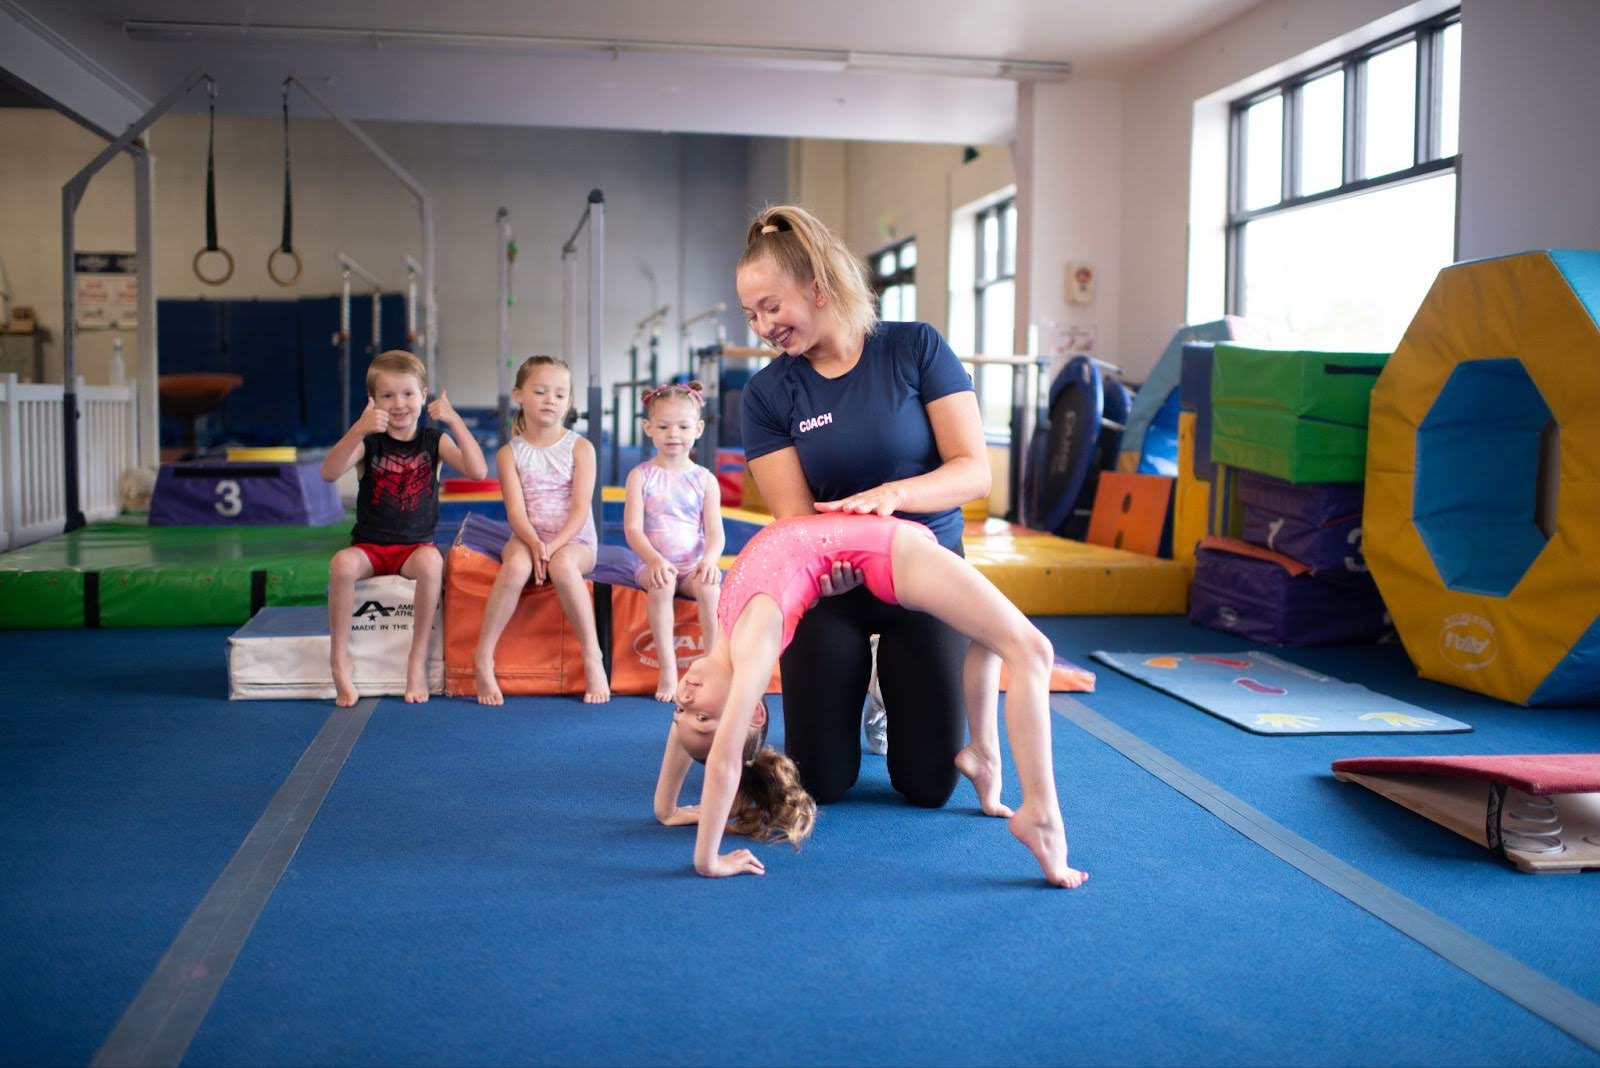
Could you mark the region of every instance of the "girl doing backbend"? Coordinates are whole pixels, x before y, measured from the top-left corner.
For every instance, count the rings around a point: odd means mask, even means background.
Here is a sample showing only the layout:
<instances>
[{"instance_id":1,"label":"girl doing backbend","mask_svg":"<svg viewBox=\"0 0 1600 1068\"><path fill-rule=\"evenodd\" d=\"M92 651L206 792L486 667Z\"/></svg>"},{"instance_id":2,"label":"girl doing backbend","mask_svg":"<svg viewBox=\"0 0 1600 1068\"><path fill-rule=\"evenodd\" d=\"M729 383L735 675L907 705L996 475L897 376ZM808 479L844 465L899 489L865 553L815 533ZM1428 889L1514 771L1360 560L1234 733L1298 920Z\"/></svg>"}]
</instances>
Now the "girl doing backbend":
<instances>
[{"instance_id":1,"label":"girl doing backbend","mask_svg":"<svg viewBox=\"0 0 1600 1068\"><path fill-rule=\"evenodd\" d=\"M759 746L766 729L761 697L801 617L818 600L824 579L836 589L859 579L878 600L931 614L971 639L964 667L970 743L956 755L955 766L972 781L985 814L1009 817L1010 830L1032 852L1050 884L1072 888L1088 877L1068 865L1068 848L1052 770L1048 691L1054 652L1047 638L980 573L940 544L925 526L896 518L836 513L776 520L756 534L738 556L724 583L718 608L719 634L711 651L688 668L682 680L656 793L656 814L666 824L698 822L693 864L702 876L764 874L764 865L748 848L721 854L721 839L737 809L732 829L770 840L784 838L796 845L809 833L815 812L786 757ZM1009 738L1024 801L1015 813L1000 803L1001 772L997 718L997 658L1010 670L1006 716ZM691 758L705 762L706 772L698 808L679 808L675 802Z\"/></svg>"}]
</instances>

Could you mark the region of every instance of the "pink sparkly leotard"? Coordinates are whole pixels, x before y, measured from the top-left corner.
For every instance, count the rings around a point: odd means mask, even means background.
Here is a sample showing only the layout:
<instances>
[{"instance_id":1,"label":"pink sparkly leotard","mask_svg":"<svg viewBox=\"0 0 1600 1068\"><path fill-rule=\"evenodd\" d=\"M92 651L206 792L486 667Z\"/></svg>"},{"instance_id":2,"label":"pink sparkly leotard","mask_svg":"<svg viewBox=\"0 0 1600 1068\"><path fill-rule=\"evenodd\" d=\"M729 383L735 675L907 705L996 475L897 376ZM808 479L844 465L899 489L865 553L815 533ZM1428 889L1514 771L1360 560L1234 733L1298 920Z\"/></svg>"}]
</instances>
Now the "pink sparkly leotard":
<instances>
[{"instance_id":1,"label":"pink sparkly leotard","mask_svg":"<svg viewBox=\"0 0 1600 1068\"><path fill-rule=\"evenodd\" d=\"M823 514L777 520L758 531L737 557L724 582L718 605L718 623L729 636L751 597L765 593L778 603L783 617L782 648L791 642L798 621L820 597L819 580L837 561L846 561L863 572L866 586L875 597L891 605L898 603L894 588L891 550L894 531L907 526L934 541L933 533L920 524L898 518L844 514Z\"/></svg>"},{"instance_id":2,"label":"pink sparkly leotard","mask_svg":"<svg viewBox=\"0 0 1600 1068\"><path fill-rule=\"evenodd\" d=\"M682 574L699 562L705 550L705 524L704 515L707 475L706 470L696 465L683 472L673 472L647 460L633 470L640 475L644 533L651 546ZM642 586L645 567L642 563L635 571L635 578Z\"/></svg>"}]
</instances>

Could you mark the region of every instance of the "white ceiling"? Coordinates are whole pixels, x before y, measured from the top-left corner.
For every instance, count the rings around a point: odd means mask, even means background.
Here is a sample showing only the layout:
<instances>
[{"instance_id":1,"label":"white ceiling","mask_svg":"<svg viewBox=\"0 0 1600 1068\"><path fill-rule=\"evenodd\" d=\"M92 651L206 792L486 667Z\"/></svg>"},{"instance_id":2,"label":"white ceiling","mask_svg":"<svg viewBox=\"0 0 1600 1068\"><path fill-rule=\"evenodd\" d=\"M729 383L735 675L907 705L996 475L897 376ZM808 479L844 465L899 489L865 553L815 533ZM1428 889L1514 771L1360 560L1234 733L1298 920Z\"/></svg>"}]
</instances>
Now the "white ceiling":
<instances>
[{"instance_id":1,"label":"white ceiling","mask_svg":"<svg viewBox=\"0 0 1600 1068\"><path fill-rule=\"evenodd\" d=\"M268 0L9 0L79 48L85 57L149 101L157 100L196 66L216 76L219 112L262 115L278 112L282 79L292 72L350 118L988 144L1012 138L1017 84L1008 78L838 69L841 64L772 62L787 49L874 54L878 68L897 55L1070 63L1073 77L1114 78L1252 8L1259 0L827 0L780 4L751 0ZM763 53L767 58L625 50L613 55L506 42L505 37L578 38L604 42L726 46ZM135 39L124 30L129 20L207 24L218 29L179 42ZM332 41L284 40L274 27L338 28L379 35ZM381 39L384 31L443 34L425 42ZM187 110L203 107L203 94L190 93ZM309 105L296 101L295 113L315 113ZM496 40L462 40L464 34L488 35Z\"/></svg>"}]
</instances>

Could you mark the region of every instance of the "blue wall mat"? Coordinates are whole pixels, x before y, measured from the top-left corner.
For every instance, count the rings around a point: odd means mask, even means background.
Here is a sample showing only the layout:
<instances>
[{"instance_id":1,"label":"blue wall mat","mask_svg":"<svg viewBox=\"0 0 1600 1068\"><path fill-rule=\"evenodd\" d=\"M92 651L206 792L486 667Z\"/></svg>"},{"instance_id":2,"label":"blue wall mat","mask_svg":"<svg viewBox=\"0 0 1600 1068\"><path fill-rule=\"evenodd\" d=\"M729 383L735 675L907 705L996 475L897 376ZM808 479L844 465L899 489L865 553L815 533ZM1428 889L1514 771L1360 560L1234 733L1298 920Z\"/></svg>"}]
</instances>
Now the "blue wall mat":
<instances>
[{"instance_id":1,"label":"blue wall mat","mask_svg":"<svg viewBox=\"0 0 1600 1068\"><path fill-rule=\"evenodd\" d=\"M299 346L301 392L301 427L312 444L332 444L348 428L339 424L337 348L332 339L338 327L338 297L309 297L300 299Z\"/></svg>"},{"instance_id":2,"label":"blue wall mat","mask_svg":"<svg viewBox=\"0 0 1600 1068\"><path fill-rule=\"evenodd\" d=\"M247 445L306 444L300 439L299 302L292 300L239 300L228 302L224 327L229 371L242 376L245 383L228 397L224 407L229 442Z\"/></svg>"},{"instance_id":3,"label":"blue wall mat","mask_svg":"<svg viewBox=\"0 0 1600 1068\"><path fill-rule=\"evenodd\" d=\"M160 374L224 372L228 370L225 349L225 301L163 299L158 301L158 317L160 333ZM190 426L187 418L163 417L160 422L160 442L164 447L190 444ZM207 440L218 437L219 416L212 415L207 426L195 427Z\"/></svg>"},{"instance_id":4,"label":"blue wall mat","mask_svg":"<svg viewBox=\"0 0 1600 1068\"><path fill-rule=\"evenodd\" d=\"M303 425L310 444L330 445L343 434L365 403L365 374L371 358L371 294L351 296L350 421L345 421L340 411L338 360L340 353L334 338L339 326L339 300L337 296L301 298L300 337ZM385 294L382 298L381 340L384 348L404 347L404 298L398 294Z\"/></svg>"},{"instance_id":5,"label":"blue wall mat","mask_svg":"<svg viewBox=\"0 0 1600 1068\"><path fill-rule=\"evenodd\" d=\"M1350 683L1342 682L1259 651L1193 654L1166 652L1111 652L1096 649L1093 658L1133 678L1187 702L1212 715L1257 734L1457 733L1472 730L1470 725Z\"/></svg>"}]
</instances>

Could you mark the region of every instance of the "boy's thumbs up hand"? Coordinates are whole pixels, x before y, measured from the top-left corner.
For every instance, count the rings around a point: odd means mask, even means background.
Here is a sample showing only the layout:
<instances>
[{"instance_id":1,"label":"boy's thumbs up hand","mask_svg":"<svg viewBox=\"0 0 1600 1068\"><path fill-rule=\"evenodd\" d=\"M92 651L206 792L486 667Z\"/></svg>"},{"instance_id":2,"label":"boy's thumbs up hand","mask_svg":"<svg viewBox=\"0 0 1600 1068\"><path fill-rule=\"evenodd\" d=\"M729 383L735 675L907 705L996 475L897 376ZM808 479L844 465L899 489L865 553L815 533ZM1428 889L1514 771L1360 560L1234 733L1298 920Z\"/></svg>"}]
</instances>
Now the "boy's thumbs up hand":
<instances>
[{"instance_id":1,"label":"boy's thumbs up hand","mask_svg":"<svg viewBox=\"0 0 1600 1068\"><path fill-rule=\"evenodd\" d=\"M356 425L364 434L381 433L387 430L389 422L389 413L377 406L374 399L369 396L368 402Z\"/></svg>"},{"instance_id":2,"label":"boy's thumbs up hand","mask_svg":"<svg viewBox=\"0 0 1600 1068\"><path fill-rule=\"evenodd\" d=\"M428 404L428 415L436 421L453 421L458 417L455 410L448 400L446 391L441 390L437 398Z\"/></svg>"}]
</instances>

